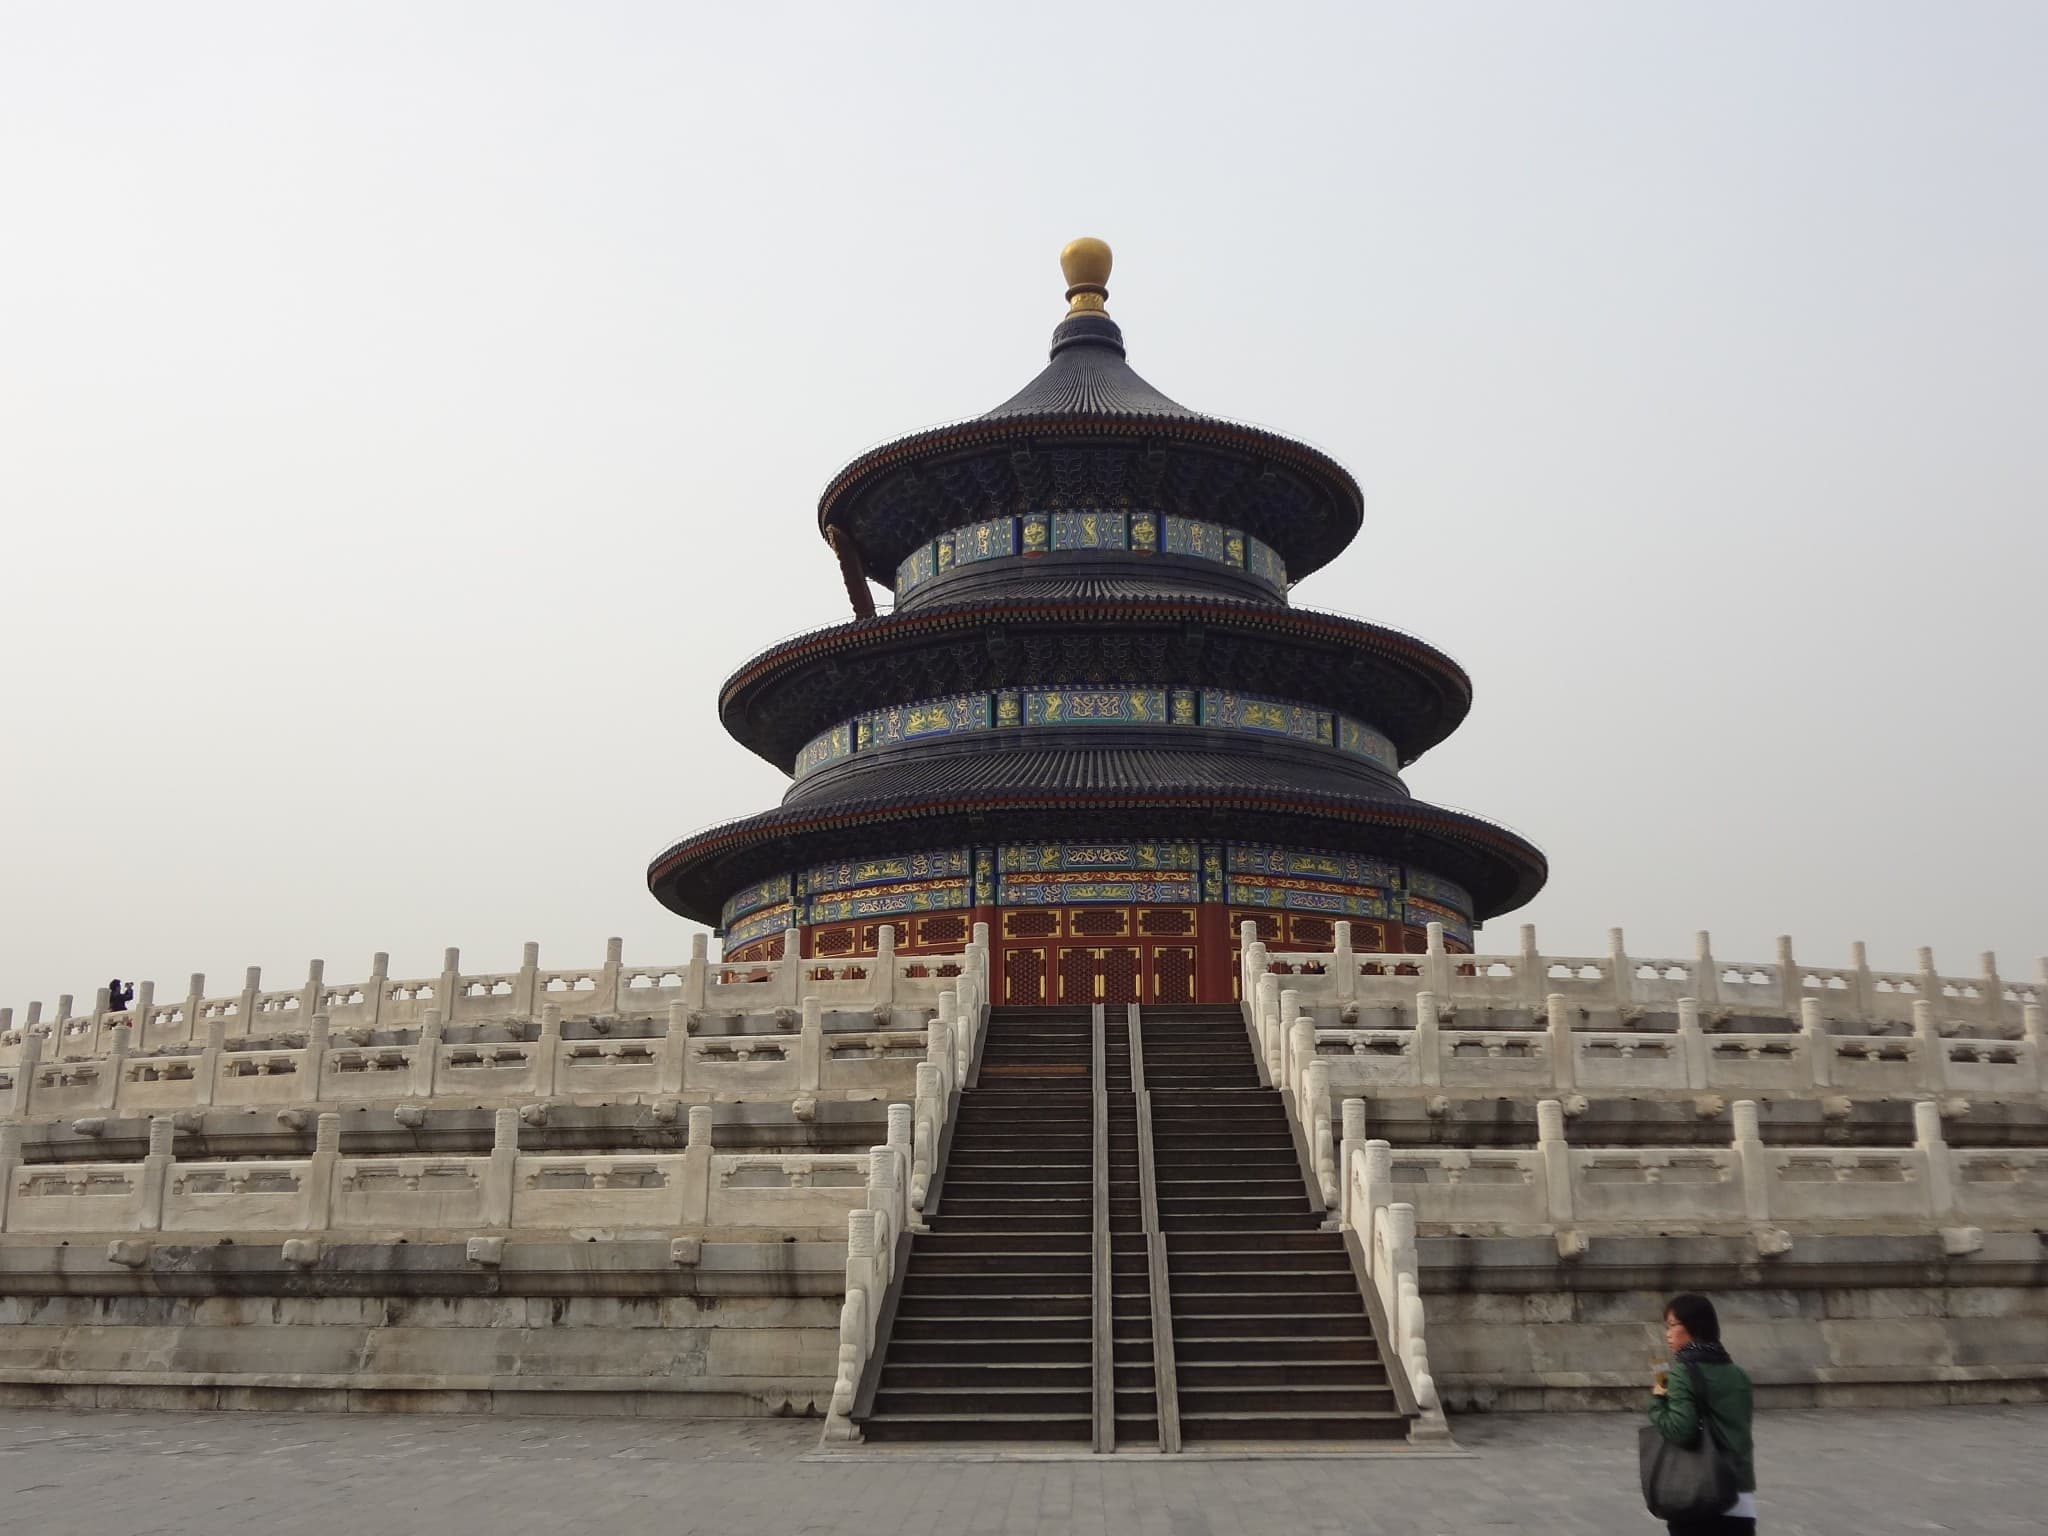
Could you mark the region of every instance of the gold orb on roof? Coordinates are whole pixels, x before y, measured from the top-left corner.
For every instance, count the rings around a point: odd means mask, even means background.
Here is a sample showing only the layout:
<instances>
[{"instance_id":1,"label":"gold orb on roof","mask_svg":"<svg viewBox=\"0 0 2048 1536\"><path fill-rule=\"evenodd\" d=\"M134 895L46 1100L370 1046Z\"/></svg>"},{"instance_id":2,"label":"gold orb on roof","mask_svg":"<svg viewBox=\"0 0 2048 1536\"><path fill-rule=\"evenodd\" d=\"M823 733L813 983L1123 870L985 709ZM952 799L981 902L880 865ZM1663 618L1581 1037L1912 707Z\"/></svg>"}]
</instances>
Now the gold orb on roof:
<instances>
[{"instance_id":1,"label":"gold orb on roof","mask_svg":"<svg viewBox=\"0 0 2048 1536\"><path fill-rule=\"evenodd\" d=\"M1106 284L1112 268L1112 252L1106 242L1092 237L1082 237L1069 242L1060 253L1061 269L1069 286L1066 295L1070 302L1070 314L1104 312L1107 292Z\"/></svg>"}]
</instances>

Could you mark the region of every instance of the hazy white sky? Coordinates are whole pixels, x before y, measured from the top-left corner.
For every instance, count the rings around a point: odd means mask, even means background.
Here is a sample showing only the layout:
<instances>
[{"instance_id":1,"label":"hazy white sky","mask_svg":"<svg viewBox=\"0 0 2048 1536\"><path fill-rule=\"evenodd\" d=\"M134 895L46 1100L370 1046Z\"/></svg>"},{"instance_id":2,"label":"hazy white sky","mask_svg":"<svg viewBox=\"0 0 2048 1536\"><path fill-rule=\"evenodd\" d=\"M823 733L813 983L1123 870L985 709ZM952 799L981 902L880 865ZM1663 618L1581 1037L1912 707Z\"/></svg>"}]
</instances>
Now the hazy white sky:
<instances>
[{"instance_id":1,"label":"hazy white sky","mask_svg":"<svg viewBox=\"0 0 2048 1536\"><path fill-rule=\"evenodd\" d=\"M1116 247L1111 303L1141 374L1187 404L1305 436L1345 460L1367 491L1365 535L1295 600L1403 626L1457 655L1478 689L1469 725L1407 774L1417 793L1506 821L1547 849L1552 883L1527 912L1550 951L1599 951L1616 923L1639 953L1686 953L1701 926L1724 955L1765 958L1780 931L1826 962L1862 936L1882 968L1931 943L1946 971L1995 946L2009 975L2048 949L2042 676L2048 469L2048 7L1989 3L1397 5L1218 7L494 4L0 4L0 1006L90 991L110 973L234 990L249 963L286 986L315 954L346 977L388 948L396 972L515 964L527 938L553 963L686 954L688 929L645 894L643 867L676 834L772 805L785 782L717 728L716 687L754 649L847 610L813 507L829 474L875 439L991 407L1035 373L1062 308L1056 250L1082 232ZM1515 916L1481 942L1513 948Z\"/></svg>"}]
</instances>

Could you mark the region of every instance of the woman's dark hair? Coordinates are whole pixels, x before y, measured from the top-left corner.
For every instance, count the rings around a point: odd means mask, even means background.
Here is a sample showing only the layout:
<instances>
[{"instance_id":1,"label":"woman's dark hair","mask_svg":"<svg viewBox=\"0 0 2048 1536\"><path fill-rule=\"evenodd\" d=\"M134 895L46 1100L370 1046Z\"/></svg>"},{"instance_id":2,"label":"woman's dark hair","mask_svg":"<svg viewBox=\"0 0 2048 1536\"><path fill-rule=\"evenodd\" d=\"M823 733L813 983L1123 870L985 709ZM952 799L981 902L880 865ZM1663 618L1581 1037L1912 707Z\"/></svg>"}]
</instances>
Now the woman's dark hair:
<instances>
[{"instance_id":1,"label":"woman's dark hair","mask_svg":"<svg viewBox=\"0 0 2048 1536\"><path fill-rule=\"evenodd\" d=\"M1705 1343L1718 1343L1720 1339L1720 1325L1716 1311L1711 1301L1702 1294L1686 1293L1672 1298L1665 1307L1665 1315L1682 1324L1694 1340Z\"/></svg>"}]
</instances>

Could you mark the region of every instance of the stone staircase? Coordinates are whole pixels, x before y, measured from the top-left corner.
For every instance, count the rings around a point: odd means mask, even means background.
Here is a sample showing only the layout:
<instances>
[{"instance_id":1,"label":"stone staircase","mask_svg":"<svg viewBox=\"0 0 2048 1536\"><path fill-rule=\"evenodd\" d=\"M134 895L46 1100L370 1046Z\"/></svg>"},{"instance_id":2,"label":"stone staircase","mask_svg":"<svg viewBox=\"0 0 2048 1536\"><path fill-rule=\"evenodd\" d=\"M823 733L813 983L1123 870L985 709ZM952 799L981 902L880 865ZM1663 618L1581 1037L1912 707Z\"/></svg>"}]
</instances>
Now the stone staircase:
<instances>
[{"instance_id":1,"label":"stone staircase","mask_svg":"<svg viewBox=\"0 0 2048 1536\"><path fill-rule=\"evenodd\" d=\"M1147 1086L1151 1091L1160 1224L1166 1236L1180 1426L1187 1442L1404 1439L1412 1420L1398 1409L1341 1233L1322 1230L1323 1214L1311 1201L1279 1092L1261 1087L1242 1018L1235 1006L1148 1011L1143 1023Z\"/></svg>"},{"instance_id":2,"label":"stone staircase","mask_svg":"<svg viewBox=\"0 0 2048 1536\"><path fill-rule=\"evenodd\" d=\"M866 1440L980 1440L1091 1443L1093 1426L1092 1313L1093 1148L1090 1015L1084 1010L999 1009L991 1013L976 1087L963 1094L929 1232L915 1237L870 1412L856 1415Z\"/></svg>"},{"instance_id":3,"label":"stone staircase","mask_svg":"<svg viewBox=\"0 0 2048 1536\"><path fill-rule=\"evenodd\" d=\"M1105 1133L1098 1186L1093 1018L1085 1009L992 1009L975 1085L963 1094L943 1171L884 1326L885 1342L854 1415L866 1440L1047 1443L1142 1452L1180 1449L1181 1444L1368 1440L1405 1437L1412 1419L1397 1405L1341 1234L1322 1230L1323 1215L1309 1196L1279 1093L1262 1088L1238 1009L1183 1007L1143 1015L1137 1064L1124 1009L1104 1018ZM1105 1248L1106 1317L1097 1320L1097 1233ZM1107 1377L1096 1374L1098 1326Z\"/></svg>"}]
</instances>

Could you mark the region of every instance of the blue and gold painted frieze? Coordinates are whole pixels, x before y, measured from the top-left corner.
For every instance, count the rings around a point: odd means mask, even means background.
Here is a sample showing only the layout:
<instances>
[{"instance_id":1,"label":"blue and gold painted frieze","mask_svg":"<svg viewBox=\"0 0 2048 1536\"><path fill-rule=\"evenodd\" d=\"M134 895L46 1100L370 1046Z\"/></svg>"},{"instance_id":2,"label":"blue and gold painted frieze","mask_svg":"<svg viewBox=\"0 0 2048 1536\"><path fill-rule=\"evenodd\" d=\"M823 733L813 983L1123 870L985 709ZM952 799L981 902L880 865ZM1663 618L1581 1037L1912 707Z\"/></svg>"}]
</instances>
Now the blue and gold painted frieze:
<instances>
[{"instance_id":1,"label":"blue and gold painted frieze","mask_svg":"<svg viewBox=\"0 0 2048 1536\"><path fill-rule=\"evenodd\" d=\"M1398 771L1399 761L1397 749L1391 739L1360 721L1340 715L1336 717L1336 743L1339 750L1349 756L1372 762L1391 773Z\"/></svg>"},{"instance_id":2,"label":"blue and gold painted frieze","mask_svg":"<svg viewBox=\"0 0 2048 1536\"><path fill-rule=\"evenodd\" d=\"M965 877L954 880L937 880L878 886L854 891L812 897L808 903L808 922L819 923L966 908L972 906L972 884Z\"/></svg>"},{"instance_id":3,"label":"blue and gold painted frieze","mask_svg":"<svg viewBox=\"0 0 2048 1536\"><path fill-rule=\"evenodd\" d=\"M969 880L973 871L970 849L959 848L834 863L808 869L801 878L802 891L809 896L889 883L930 880Z\"/></svg>"},{"instance_id":4,"label":"blue and gold painted frieze","mask_svg":"<svg viewBox=\"0 0 2048 1536\"><path fill-rule=\"evenodd\" d=\"M909 554L896 568L895 593L900 601L955 566L1011 557L1031 558L1055 552L1086 551L1157 553L1211 561L1245 571L1281 595L1287 590L1286 566L1277 551L1261 541L1222 524L1146 510L1082 509L1047 510L989 519L950 531Z\"/></svg>"},{"instance_id":5,"label":"blue and gold painted frieze","mask_svg":"<svg viewBox=\"0 0 2048 1536\"><path fill-rule=\"evenodd\" d=\"M785 874L770 877L749 886L729 897L722 907L722 925L729 929L734 920L768 907L789 904L792 898L791 876Z\"/></svg>"},{"instance_id":6,"label":"blue and gold painted frieze","mask_svg":"<svg viewBox=\"0 0 2048 1536\"><path fill-rule=\"evenodd\" d=\"M891 707L858 716L855 722L855 751L883 747L914 740L986 730L991 726L989 695L978 693Z\"/></svg>"},{"instance_id":7,"label":"blue and gold painted frieze","mask_svg":"<svg viewBox=\"0 0 2048 1536\"><path fill-rule=\"evenodd\" d=\"M1437 921L1458 943L1471 943L1470 897L1460 886L1431 874L1367 855L1251 843L1203 844L1191 839L1137 842L1038 843L932 850L830 864L756 882L725 903L725 943L732 949L792 926L964 909L975 906L1034 907L1113 904L1184 905L1206 902L1361 919L1396 920L1418 927Z\"/></svg>"},{"instance_id":8,"label":"blue and gold painted frieze","mask_svg":"<svg viewBox=\"0 0 2048 1536\"><path fill-rule=\"evenodd\" d=\"M1452 882L1411 867L1406 871L1405 888L1412 897L1419 897L1449 908L1460 915L1469 915L1473 909L1473 898L1463 887Z\"/></svg>"},{"instance_id":9,"label":"blue and gold painted frieze","mask_svg":"<svg viewBox=\"0 0 2048 1536\"><path fill-rule=\"evenodd\" d=\"M1169 841L1104 844L1033 843L1002 845L998 852L1000 870L1005 874L1027 872L1127 870L1132 871L1193 871L1197 866L1197 846L1194 842Z\"/></svg>"},{"instance_id":10,"label":"blue and gold painted frieze","mask_svg":"<svg viewBox=\"0 0 2048 1536\"><path fill-rule=\"evenodd\" d=\"M726 923L723 929L724 943L728 951L799 925L797 910L794 904L786 902Z\"/></svg>"},{"instance_id":11,"label":"blue and gold painted frieze","mask_svg":"<svg viewBox=\"0 0 2048 1536\"><path fill-rule=\"evenodd\" d=\"M1153 688L1138 683L1103 686L1008 689L929 700L869 712L818 735L797 754L794 776L799 779L857 753L909 742L1018 727L1191 725L1288 739L1335 750L1394 772L1398 760L1391 740L1364 723L1296 702L1215 689Z\"/></svg>"},{"instance_id":12,"label":"blue and gold painted frieze","mask_svg":"<svg viewBox=\"0 0 2048 1536\"><path fill-rule=\"evenodd\" d=\"M1017 551L1017 521L1013 516L982 521L956 530L937 541L952 550L950 564L957 565L1013 556Z\"/></svg>"},{"instance_id":13,"label":"blue and gold painted frieze","mask_svg":"<svg viewBox=\"0 0 2048 1536\"><path fill-rule=\"evenodd\" d=\"M1393 916L1399 900L1390 894L1372 892L1367 889L1309 882L1279 882L1234 878L1229 883L1230 902L1238 906L1313 912L1346 918L1385 918Z\"/></svg>"},{"instance_id":14,"label":"blue and gold painted frieze","mask_svg":"<svg viewBox=\"0 0 2048 1536\"><path fill-rule=\"evenodd\" d=\"M1441 923L1447 936L1469 944L1472 938L1472 929L1469 917L1439 903L1410 895L1404 903L1406 922L1415 927L1425 927L1432 922Z\"/></svg>"},{"instance_id":15,"label":"blue and gold painted frieze","mask_svg":"<svg viewBox=\"0 0 2048 1536\"><path fill-rule=\"evenodd\" d=\"M1163 724L1167 722L1167 692L1162 689L1088 688L1024 690L1024 724L1031 726L1118 724Z\"/></svg>"},{"instance_id":16,"label":"blue and gold painted frieze","mask_svg":"<svg viewBox=\"0 0 2048 1536\"><path fill-rule=\"evenodd\" d=\"M1301 877L1393 891L1401 887L1401 868L1397 863L1369 856L1268 845L1232 842L1226 846L1227 869L1234 875Z\"/></svg>"},{"instance_id":17,"label":"blue and gold painted frieze","mask_svg":"<svg viewBox=\"0 0 2048 1536\"><path fill-rule=\"evenodd\" d=\"M1003 875L999 883L999 905L1007 907L1121 904L1192 904L1198 900L1198 880L1193 873L1160 872L1148 875L1091 875L1085 874Z\"/></svg>"},{"instance_id":18,"label":"blue and gold painted frieze","mask_svg":"<svg viewBox=\"0 0 2048 1536\"><path fill-rule=\"evenodd\" d=\"M1192 842L1139 842L1115 844L1011 844L998 849L1000 876L997 900L1004 906L1146 903L1192 903L1199 899L1196 845Z\"/></svg>"},{"instance_id":19,"label":"blue and gold painted frieze","mask_svg":"<svg viewBox=\"0 0 2048 1536\"><path fill-rule=\"evenodd\" d=\"M1201 720L1204 726L1286 738L1323 745L1334 745L1334 718L1330 712L1299 704L1221 690L1203 689L1200 698Z\"/></svg>"}]
</instances>

